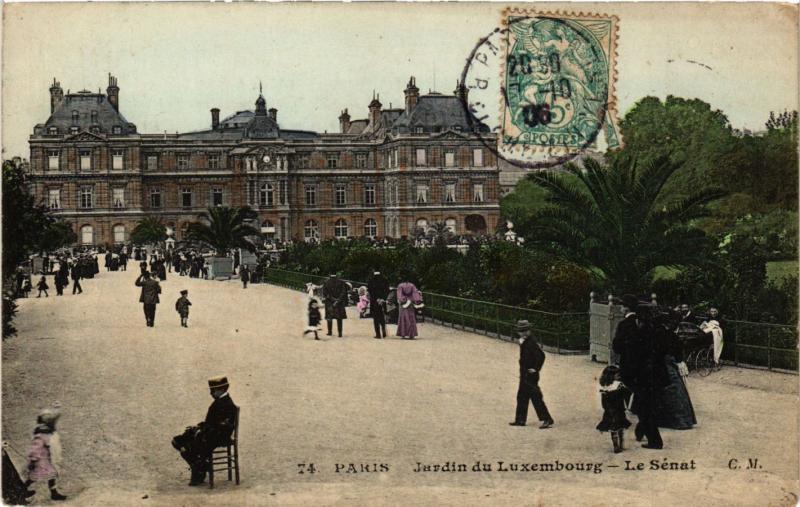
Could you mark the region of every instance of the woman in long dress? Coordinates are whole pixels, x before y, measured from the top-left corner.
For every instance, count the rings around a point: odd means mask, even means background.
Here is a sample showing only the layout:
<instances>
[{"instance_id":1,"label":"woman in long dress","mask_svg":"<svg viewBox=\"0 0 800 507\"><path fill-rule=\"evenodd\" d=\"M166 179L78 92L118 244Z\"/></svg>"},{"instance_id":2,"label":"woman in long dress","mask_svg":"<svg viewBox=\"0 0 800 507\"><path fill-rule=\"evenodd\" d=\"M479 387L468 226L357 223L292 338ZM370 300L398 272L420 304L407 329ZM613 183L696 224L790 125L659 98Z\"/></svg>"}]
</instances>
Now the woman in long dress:
<instances>
[{"instance_id":1,"label":"woman in long dress","mask_svg":"<svg viewBox=\"0 0 800 507\"><path fill-rule=\"evenodd\" d=\"M665 364L670 384L662 390L656 401L656 421L659 427L683 430L690 429L697 424L697 420L684 378L688 375L688 370L684 361L683 345L674 332L664 329L663 331L665 340L669 345L668 352L665 356Z\"/></svg>"},{"instance_id":2,"label":"woman in long dress","mask_svg":"<svg viewBox=\"0 0 800 507\"><path fill-rule=\"evenodd\" d=\"M398 285L396 292L399 310L397 331L396 335L404 339L414 339L418 334L416 318L416 309L422 305L422 296L413 283L405 282Z\"/></svg>"}]
</instances>

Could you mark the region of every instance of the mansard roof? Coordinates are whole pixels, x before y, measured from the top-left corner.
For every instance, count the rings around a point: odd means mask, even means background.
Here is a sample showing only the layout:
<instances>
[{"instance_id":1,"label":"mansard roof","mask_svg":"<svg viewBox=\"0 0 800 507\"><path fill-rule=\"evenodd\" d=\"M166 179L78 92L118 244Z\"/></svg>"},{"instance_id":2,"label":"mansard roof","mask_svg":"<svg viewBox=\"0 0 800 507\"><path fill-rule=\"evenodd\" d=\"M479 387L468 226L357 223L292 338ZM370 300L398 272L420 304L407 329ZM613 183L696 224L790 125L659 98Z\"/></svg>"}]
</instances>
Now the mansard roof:
<instances>
[{"instance_id":1,"label":"mansard roof","mask_svg":"<svg viewBox=\"0 0 800 507\"><path fill-rule=\"evenodd\" d=\"M392 130L398 133L414 133L417 128L422 128L425 133L444 131L448 129L468 131L489 132L489 128L470 113L466 112L460 99L453 95L443 95L435 92L419 97L417 104L409 113L403 112L392 125Z\"/></svg>"},{"instance_id":2,"label":"mansard roof","mask_svg":"<svg viewBox=\"0 0 800 507\"><path fill-rule=\"evenodd\" d=\"M105 94L91 92L84 90L79 92L67 94L44 124L44 128L57 127L62 134L69 131L71 127L79 127L79 130L88 130L92 127L98 127L101 133L111 133L114 127L120 127L123 134L136 133L135 125L129 123L119 111L115 110ZM93 111L95 114L95 121L93 121Z\"/></svg>"}]
</instances>

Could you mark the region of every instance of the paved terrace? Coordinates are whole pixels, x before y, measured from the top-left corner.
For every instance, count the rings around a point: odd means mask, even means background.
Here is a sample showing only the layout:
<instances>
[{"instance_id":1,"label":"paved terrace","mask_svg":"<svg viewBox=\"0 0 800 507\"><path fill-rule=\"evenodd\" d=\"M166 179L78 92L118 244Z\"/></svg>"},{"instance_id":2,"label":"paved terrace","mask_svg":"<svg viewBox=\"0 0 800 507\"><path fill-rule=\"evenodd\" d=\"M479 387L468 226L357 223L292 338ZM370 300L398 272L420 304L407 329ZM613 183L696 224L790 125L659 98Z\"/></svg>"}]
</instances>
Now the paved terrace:
<instances>
[{"instance_id":1,"label":"paved terrace","mask_svg":"<svg viewBox=\"0 0 800 507\"><path fill-rule=\"evenodd\" d=\"M601 415L596 380L601 368L584 357L548 355L541 384L557 425L549 430L510 427L515 405L517 345L430 324L422 324L420 341L372 340L371 321L351 317L345 323L346 338L303 339L304 294L270 285L254 285L244 291L238 282L205 281L172 275L164 284L155 328L145 328L133 271L106 273L83 283L84 295L21 300L17 326L20 333L3 345L3 438L11 444L11 455L20 470L38 408L59 399L65 410L59 425L65 453L61 489L74 505L326 505L435 504L488 505L502 503L549 505L795 505L798 469L797 376L729 367L704 379L691 377L690 388L700 425L691 431L664 431L665 451L641 450L627 434L628 451L613 455L609 436L593 430ZM181 429L202 419L210 402L205 380L216 373L229 375L233 400L241 406L241 486L221 480L215 490L187 487L188 471L169 442ZM601 472L464 472L414 473L417 463L464 463L470 468L479 460L483 463L550 463L602 463ZM625 460L649 466L649 460L696 463L691 471L625 471ZM181 328L172 304L185 287L193 304L188 329ZM368 464L388 464L388 472L335 473L336 464ZM729 470L729 460L735 458L744 466L747 458L759 458L756 470ZM317 473L298 474L298 463L314 463Z\"/></svg>"}]
</instances>

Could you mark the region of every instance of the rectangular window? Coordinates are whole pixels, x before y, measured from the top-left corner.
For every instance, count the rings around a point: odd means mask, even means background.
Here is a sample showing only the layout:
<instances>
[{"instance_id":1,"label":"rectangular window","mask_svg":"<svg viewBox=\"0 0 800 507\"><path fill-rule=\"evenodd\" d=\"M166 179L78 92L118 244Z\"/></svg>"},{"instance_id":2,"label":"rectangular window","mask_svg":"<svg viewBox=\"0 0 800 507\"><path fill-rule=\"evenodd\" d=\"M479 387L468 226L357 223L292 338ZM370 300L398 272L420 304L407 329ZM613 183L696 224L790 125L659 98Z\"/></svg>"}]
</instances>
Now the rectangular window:
<instances>
[{"instance_id":1,"label":"rectangular window","mask_svg":"<svg viewBox=\"0 0 800 507\"><path fill-rule=\"evenodd\" d=\"M339 160L339 156L338 153L328 153L326 157L326 167L329 169L334 169L338 167Z\"/></svg>"},{"instance_id":2,"label":"rectangular window","mask_svg":"<svg viewBox=\"0 0 800 507\"><path fill-rule=\"evenodd\" d=\"M288 188L286 179L279 182L279 199L281 204L284 205L288 204Z\"/></svg>"},{"instance_id":3,"label":"rectangular window","mask_svg":"<svg viewBox=\"0 0 800 507\"><path fill-rule=\"evenodd\" d=\"M112 188L112 206L115 208L125 208L125 188Z\"/></svg>"},{"instance_id":4,"label":"rectangular window","mask_svg":"<svg viewBox=\"0 0 800 507\"><path fill-rule=\"evenodd\" d=\"M157 171L158 169L158 157L155 155L148 155L147 158L147 170L150 171Z\"/></svg>"},{"instance_id":5,"label":"rectangular window","mask_svg":"<svg viewBox=\"0 0 800 507\"><path fill-rule=\"evenodd\" d=\"M478 167L480 167L484 165L483 156L483 149L479 148L475 148L474 150L473 148L473 166Z\"/></svg>"},{"instance_id":6,"label":"rectangular window","mask_svg":"<svg viewBox=\"0 0 800 507\"><path fill-rule=\"evenodd\" d=\"M150 204L151 208L162 208L162 195L160 189L150 189Z\"/></svg>"},{"instance_id":7,"label":"rectangular window","mask_svg":"<svg viewBox=\"0 0 800 507\"><path fill-rule=\"evenodd\" d=\"M375 205L375 184L366 184L364 188L364 203L367 205Z\"/></svg>"},{"instance_id":8,"label":"rectangular window","mask_svg":"<svg viewBox=\"0 0 800 507\"><path fill-rule=\"evenodd\" d=\"M424 128L420 126L416 126L418 127L415 127L414 132L416 134L423 134L424 132Z\"/></svg>"},{"instance_id":9,"label":"rectangular window","mask_svg":"<svg viewBox=\"0 0 800 507\"><path fill-rule=\"evenodd\" d=\"M113 126L112 129L112 134L121 134L122 132L122 130L120 126Z\"/></svg>"},{"instance_id":10,"label":"rectangular window","mask_svg":"<svg viewBox=\"0 0 800 507\"><path fill-rule=\"evenodd\" d=\"M342 206L346 205L346 187L343 185L336 185L335 190L335 206Z\"/></svg>"},{"instance_id":11,"label":"rectangular window","mask_svg":"<svg viewBox=\"0 0 800 507\"><path fill-rule=\"evenodd\" d=\"M192 203L193 199L192 190L189 188L183 188L181 191L181 203L182 207L187 208L192 207Z\"/></svg>"},{"instance_id":12,"label":"rectangular window","mask_svg":"<svg viewBox=\"0 0 800 507\"><path fill-rule=\"evenodd\" d=\"M112 150L112 170L123 170L123 161L124 155L123 150Z\"/></svg>"},{"instance_id":13,"label":"rectangular window","mask_svg":"<svg viewBox=\"0 0 800 507\"><path fill-rule=\"evenodd\" d=\"M316 190L315 186L311 185L305 185L305 205L310 206L316 205Z\"/></svg>"},{"instance_id":14,"label":"rectangular window","mask_svg":"<svg viewBox=\"0 0 800 507\"><path fill-rule=\"evenodd\" d=\"M177 157L177 168L180 170L184 170L188 169L189 165L189 155L187 154L178 154Z\"/></svg>"},{"instance_id":15,"label":"rectangular window","mask_svg":"<svg viewBox=\"0 0 800 507\"><path fill-rule=\"evenodd\" d=\"M60 199L60 195L61 193L60 189L48 189L48 207L51 209L61 209Z\"/></svg>"},{"instance_id":16,"label":"rectangular window","mask_svg":"<svg viewBox=\"0 0 800 507\"><path fill-rule=\"evenodd\" d=\"M473 198L474 202L484 202L484 191L483 184L474 184L473 189Z\"/></svg>"},{"instance_id":17,"label":"rectangular window","mask_svg":"<svg viewBox=\"0 0 800 507\"><path fill-rule=\"evenodd\" d=\"M93 207L93 187L81 187L79 197L79 202L80 208L89 209Z\"/></svg>"},{"instance_id":18,"label":"rectangular window","mask_svg":"<svg viewBox=\"0 0 800 507\"><path fill-rule=\"evenodd\" d=\"M59 150L47 150L48 164L48 170L59 170L60 154Z\"/></svg>"},{"instance_id":19,"label":"rectangular window","mask_svg":"<svg viewBox=\"0 0 800 507\"><path fill-rule=\"evenodd\" d=\"M80 171L90 171L92 167L91 160L91 151L87 150L82 150L79 152L80 164Z\"/></svg>"},{"instance_id":20,"label":"rectangular window","mask_svg":"<svg viewBox=\"0 0 800 507\"><path fill-rule=\"evenodd\" d=\"M214 188L212 191L212 205L215 206L222 206L223 204L223 189L221 188Z\"/></svg>"},{"instance_id":21,"label":"rectangular window","mask_svg":"<svg viewBox=\"0 0 800 507\"><path fill-rule=\"evenodd\" d=\"M456 202L456 183L447 183L445 186L445 203L452 203Z\"/></svg>"},{"instance_id":22,"label":"rectangular window","mask_svg":"<svg viewBox=\"0 0 800 507\"><path fill-rule=\"evenodd\" d=\"M299 155L297 163L298 163L298 167L302 169L308 169L310 165L309 160L309 156L307 155Z\"/></svg>"},{"instance_id":23,"label":"rectangular window","mask_svg":"<svg viewBox=\"0 0 800 507\"><path fill-rule=\"evenodd\" d=\"M219 154L213 153L208 155L208 168L211 169L217 169L219 168L219 164L220 158Z\"/></svg>"},{"instance_id":24,"label":"rectangular window","mask_svg":"<svg viewBox=\"0 0 800 507\"><path fill-rule=\"evenodd\" d=\"M428 186L423 184L418 184L416 187L416 200L415 198L417 204L426 204L428 201Z\"/></svg>"},{"instance_id":25,"label":"rectangular window","mask_svg":"<svg viewBox=\"0 0 800 507\"><path fill-rule=\"evenodd\" d=\"M367 154L363 153L358 153L356 156L356 168L363 169L367 167Z\"/></svg>"},{"instance_id":26,"label":"rectangular window","mask_svg":"<svg viewBox=\"0 0 800 507\"><path fill-rule=\"evenodd\" d=\"M445 166L448 167L454 167L455 165L455 152L451 151L446 151L445 154Z\"/></svg>"},{"instance_id":27,"label":"rectangular window","mask_svg":"<svg viewBox=\"0 0 800 507\"><path fill-rule=\"evenodd\" d=\"M419 166L425 166L426 164L426 149L424 148L417 148L416 151L416 165Z\"/></svg>"}]
</instances>

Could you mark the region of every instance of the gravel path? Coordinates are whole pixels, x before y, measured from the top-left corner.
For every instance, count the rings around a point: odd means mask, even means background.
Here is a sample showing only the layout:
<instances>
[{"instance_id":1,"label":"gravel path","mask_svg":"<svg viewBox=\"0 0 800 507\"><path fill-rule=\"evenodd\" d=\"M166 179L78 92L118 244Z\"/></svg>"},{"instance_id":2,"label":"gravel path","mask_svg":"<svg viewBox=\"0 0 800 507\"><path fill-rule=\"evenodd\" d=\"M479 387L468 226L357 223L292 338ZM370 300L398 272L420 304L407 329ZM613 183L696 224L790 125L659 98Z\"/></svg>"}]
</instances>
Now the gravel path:
<instances>
[{"instance_id":1,"label":"gravel path","mask_svg":"<svg viewBox=\"0 0 800 507\"><path fill-rule=\"evenodd\" d=\"M798 491L798 376L731 368L703 379L691 377L690 388L700 425L691 431L664 431L665 451L642 450L626 435L628 452L612 455L610 437L593 430L600 417L596 380L601 368L584 357L548 355L541 385L557 425L549 430L509 427L515 404L517 346L511 343L422 323L420 341L372 340L371 320L345 320L345 338L327 338L319 342L302 337L304 294L273 286L197 280L168 274L154 328L145 328L134 271L105 273L85 282L83 295L21 300L17 326L20 334L3 344L2 437L11 444L11 456L20 469L38 408L59 399L65 409L59 427L65 453L61 487L74 505L176 505L397 504L676 505L795 505ZM233 400L241 406L241 486L222 480L214 490L187 487L188 471L169 443L171 437L202 418L211 400L205 387L208 376L228 374ZM498 463L561 463L600 463L599 471L498 471ZM413 472L418 463L464 463L470 470L477 461L492 464L493 472ZM695 463L695 470L625 470L626 460L649 467L652 460ZM193 304L188 329L181 328L173 303L185 287ZM298 473L300 463L315 463L316 473ZM747 458L758 458L758 468L747 470ZM731 470L728 463L735 457L742 469ZM358 473L346 473L351 462Z\"/></svg>"}]
</instances>

